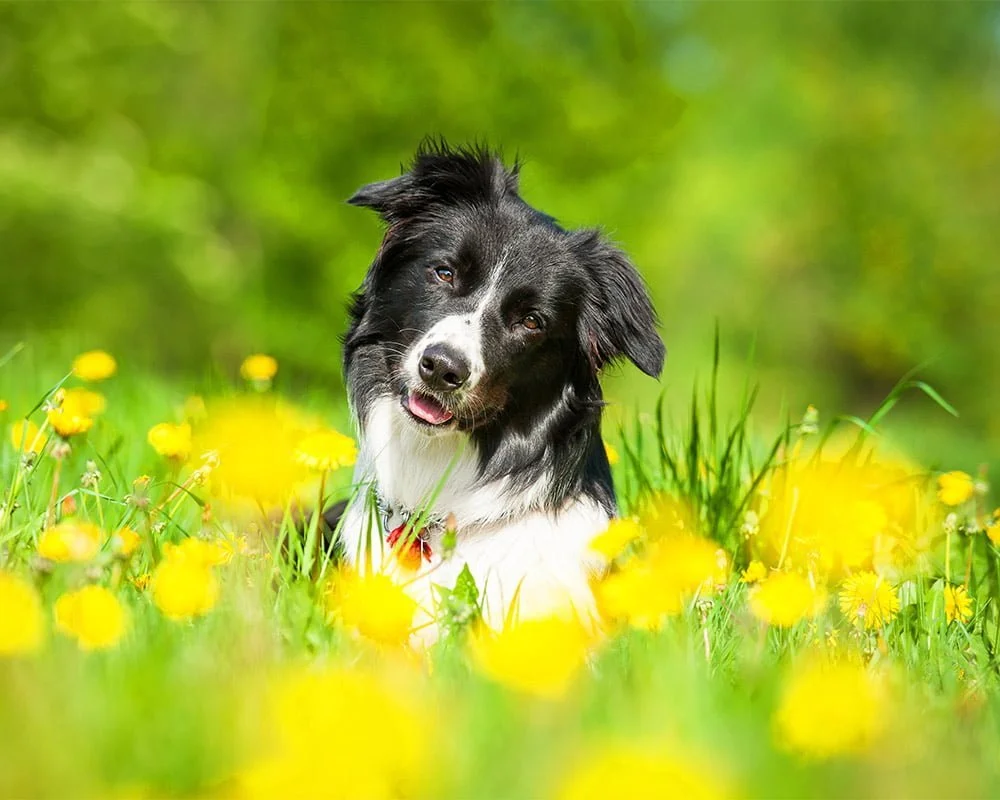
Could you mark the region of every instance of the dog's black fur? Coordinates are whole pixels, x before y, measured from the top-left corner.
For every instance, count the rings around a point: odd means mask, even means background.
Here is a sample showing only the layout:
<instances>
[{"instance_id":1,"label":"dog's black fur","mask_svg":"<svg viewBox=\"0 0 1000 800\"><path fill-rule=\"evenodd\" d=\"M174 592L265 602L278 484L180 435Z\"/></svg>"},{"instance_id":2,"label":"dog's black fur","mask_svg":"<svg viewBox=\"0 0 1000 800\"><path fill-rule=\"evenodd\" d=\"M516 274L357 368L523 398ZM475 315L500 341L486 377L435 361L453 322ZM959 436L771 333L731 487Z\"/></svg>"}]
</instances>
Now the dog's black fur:
<instances>
[{"instance_id":1,"label":"dog's black fur","mask_svg":"<svg viewBox=\"0 0 1000 800\"><path fill-rule=\"evenodd\" d=\"M438 398L453 414L457 428L468 433L477 448L482 481L508 477L516 489L547 481L546 506L554 511L568 498L586 494L614 514L615 496L599 426L603 403L599 372L608 364L624 356L654 378L661 372L665 352L647 290L628 257L593 230L568 231L524 201L518 193L518 166L507 170L499 156L482 147L452 149L442 141L422 144L410 169L397 178L364 186L347 202L375 210L388 225L382 244L350 308L351 325L344 339L344 368L353 408L363 428L367 411L379 396L405 396L408 389L401 363L412 344L434 323L447 315L467 313L481 302L491 282L496 286L483 319L484 378L464 403ZM435 277L441 264L454 271L453 283L444 284ZM543 324L537 331L523 323L529 313Z\"/></svg>"}]
</instances>

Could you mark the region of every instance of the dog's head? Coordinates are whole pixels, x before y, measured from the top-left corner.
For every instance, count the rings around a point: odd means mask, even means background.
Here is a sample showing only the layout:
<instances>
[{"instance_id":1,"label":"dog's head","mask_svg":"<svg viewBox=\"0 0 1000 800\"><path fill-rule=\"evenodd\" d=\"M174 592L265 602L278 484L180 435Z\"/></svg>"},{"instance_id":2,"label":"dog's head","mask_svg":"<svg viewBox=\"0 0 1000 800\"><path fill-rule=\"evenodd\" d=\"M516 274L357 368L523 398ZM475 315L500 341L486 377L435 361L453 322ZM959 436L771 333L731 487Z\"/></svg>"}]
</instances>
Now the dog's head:
<instances>
[{"instance_id":1,"label":"dog's head","mask_svg":"<svg viewBox=\"0 0 1000 800\"><path fill-rule=\"evenodd\" d=\"M344 345L349 374L354 352L368 344L378 349L384 386L369 386L366 392L397 397L403 414L426 433L478 429L506 417L512 424L548 407L580 382L595 382L602 367L624 356L652 377L661 372L664 350L647 290L628 258L594 231L567 231L520 199L516 167L509 171L498 157L482 149L455 150L438 143L421 148L410 170L399 177L362 187L348 202L375 210L387 224L386 235L353 306L353 325Z\"/></svg>"}]
</instances>

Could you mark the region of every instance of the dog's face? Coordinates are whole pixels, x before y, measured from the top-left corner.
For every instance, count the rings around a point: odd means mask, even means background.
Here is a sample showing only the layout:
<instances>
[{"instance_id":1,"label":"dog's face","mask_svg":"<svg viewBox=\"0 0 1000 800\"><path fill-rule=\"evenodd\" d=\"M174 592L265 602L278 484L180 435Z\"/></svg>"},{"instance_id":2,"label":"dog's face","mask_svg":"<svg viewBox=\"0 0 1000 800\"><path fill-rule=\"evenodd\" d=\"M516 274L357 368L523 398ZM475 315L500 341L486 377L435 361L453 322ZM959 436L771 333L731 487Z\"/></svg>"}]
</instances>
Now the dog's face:
<instances>
[{"instance_id":1,"label":"dog's face","mask_svg":"<svg viewBox=\"0 0 1000 800\"><path fill-rule=\"evenodd\" d=\"M473 431L504 420L515 426L531 424L532 418L576 384L592 380L606 363L624 355L651 376L660 373L664 354L647 293L638 274L622 253L591 232L567 232L523 201L517 194L516 177L494 157L482 152L437 150L420 154L412 170L397 179L363 187L349 202L376 209L390 226L354 308L354 324L347 340L346 359L362 343L376 344L384 363L383 384L368 391L398 398L400 413L428 435L457 430Z\"/></svg>"}]
</instances>

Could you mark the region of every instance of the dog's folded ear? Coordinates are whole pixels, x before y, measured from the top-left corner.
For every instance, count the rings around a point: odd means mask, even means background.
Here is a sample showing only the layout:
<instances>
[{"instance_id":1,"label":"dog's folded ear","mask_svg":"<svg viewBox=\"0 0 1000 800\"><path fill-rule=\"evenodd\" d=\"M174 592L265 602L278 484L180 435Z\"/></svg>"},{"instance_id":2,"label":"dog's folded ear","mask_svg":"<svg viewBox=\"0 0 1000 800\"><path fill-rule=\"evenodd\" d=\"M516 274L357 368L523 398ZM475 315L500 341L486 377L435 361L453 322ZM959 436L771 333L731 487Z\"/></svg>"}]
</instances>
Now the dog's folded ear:
<instances>
[{"instance_id":1,"label":"dog's folded ear","mask_svg":"<svg viewBox=\"0 0 1000 800\"><path fill-rule=\"evenodd\" d=\"M597 371L624 355L646 374L656 378L661 373L666 351L662 340L656 329L657 320L647 288L637 270L622 251L603 240L597 231L584 231L574 235L573 247L595 284L595 291L585 300L580 317L581 335L584 347Z\"/></svg>"},{"instance_id":2,"label":"dog's folded ear","mask_svg":"<svg viewBox=\"0 0 1000 800\"><path fill-rule=\"evenodd\" d=\"M351 205L373 209L389 224L400 221L408 215L410 209L418 199L413 177L409 172L396 178L367 184L358 189L347 201Z\"/></svg>"}]
</instances>

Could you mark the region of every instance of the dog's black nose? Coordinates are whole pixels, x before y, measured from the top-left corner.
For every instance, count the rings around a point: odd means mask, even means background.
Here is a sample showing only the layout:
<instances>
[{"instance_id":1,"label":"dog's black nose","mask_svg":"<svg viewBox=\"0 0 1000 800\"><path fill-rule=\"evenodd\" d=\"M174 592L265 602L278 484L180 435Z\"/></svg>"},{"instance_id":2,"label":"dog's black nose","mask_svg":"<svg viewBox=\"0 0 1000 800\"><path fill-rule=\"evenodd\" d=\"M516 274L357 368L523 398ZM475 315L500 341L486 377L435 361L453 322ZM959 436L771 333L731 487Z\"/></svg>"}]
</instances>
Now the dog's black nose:
<instances>
[{"instance_id":1,"label":"dog's black nose","mask_svg":"<svg viewBox=\"0 0 1000 800\"><path fill-rule=\"evenodd\" d=\"M443 392L449 392L457 390L469 379L471 371L469 363L456 351L444 344L431 344L424 350L419 363L419 372L422 378L431 389Z\"/></svg>"}]
</instances>

